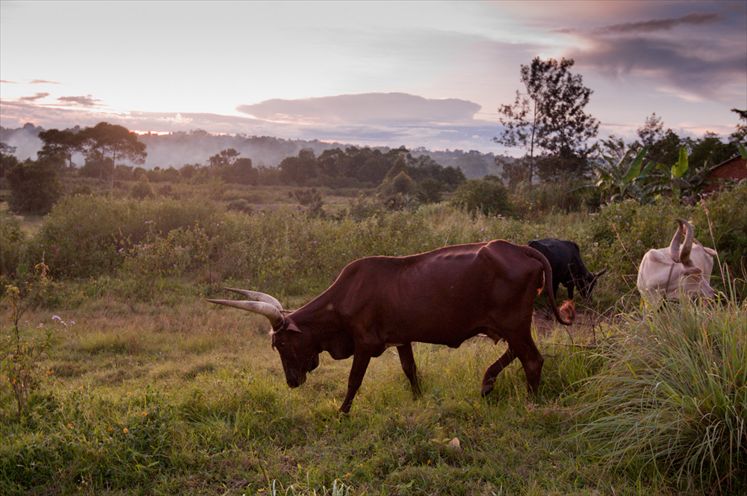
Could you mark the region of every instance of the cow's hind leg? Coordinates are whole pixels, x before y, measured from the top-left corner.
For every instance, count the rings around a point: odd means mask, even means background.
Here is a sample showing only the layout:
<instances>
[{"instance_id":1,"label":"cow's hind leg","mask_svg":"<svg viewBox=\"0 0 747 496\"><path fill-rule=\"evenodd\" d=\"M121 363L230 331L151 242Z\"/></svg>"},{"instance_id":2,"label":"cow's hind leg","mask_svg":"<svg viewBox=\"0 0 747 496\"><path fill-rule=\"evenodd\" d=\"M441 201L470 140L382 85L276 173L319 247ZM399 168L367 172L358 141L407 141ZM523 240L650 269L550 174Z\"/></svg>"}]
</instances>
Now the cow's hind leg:
<instances>
[{"instance_id":1,"label":"cow's hind leg","mask_svg":"<svg viewBox=\"0 0 747 496\"><path fill-rule=\"evenodd\" d=\"M396 347L397 349L402 368L410 382L413 394L417 397L421 394L417 376L416 365L414 359L411 343L407 343Z\"/></svg>"},{"instance_id":2,"label":"cow's hind leg","mask_svg":"<svg viewBox=\"0 0 747 496\"><path fill-rule=\"evenodd\" d=\"M532 338L529 329L527 332L509 344L521 362L527 379L528 389L530 392L536 394L539 387L544 359L539 352Z\"/></svg>"},{"instance_id":3,"label":"cow's hind leg","mask_svg":"<svg viewBox=\"0 0 747 496\"><path fill-rule=\"evenodd\" d=\"M482 388L481 393L484 398L487 395L492 391L497 375L507 366L513 361L516 356L510 347L509 347L503 355L486 370L482 383Z\"/></svg>"},{"instance_id":4,"label":"cow's hind leg","mask_svg":"<svg viewBox=\"0 0 747 496\"><path fill-rule=\"evenodd\" d=\"M369 355L356 352L353 358L353 362L349 377L348 388L346 396L340 410L343 413L349 413L354 398L361 384L371 358Z\"/></svg>"}]
</instances>

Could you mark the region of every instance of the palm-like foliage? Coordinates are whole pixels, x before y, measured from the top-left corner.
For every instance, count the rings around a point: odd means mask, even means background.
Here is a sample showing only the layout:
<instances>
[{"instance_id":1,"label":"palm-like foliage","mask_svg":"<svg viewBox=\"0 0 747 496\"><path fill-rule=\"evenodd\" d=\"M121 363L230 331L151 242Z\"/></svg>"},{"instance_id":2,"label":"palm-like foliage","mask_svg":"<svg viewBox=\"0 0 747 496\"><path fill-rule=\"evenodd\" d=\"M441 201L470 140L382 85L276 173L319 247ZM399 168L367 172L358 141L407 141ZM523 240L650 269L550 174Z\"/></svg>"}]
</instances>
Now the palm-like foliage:
<instances>
[{"instance_id":1,"label":"palm-like foliage","mask_svg":"<svg viewBox=\"0 0 747 496\"><path fill-rule=\"evenodd\" d=\"M649 192L645 185L645 180L651 173L655 165L652 161L643 166L643 164L647 149L645 147L637 150L626 146L622 139L612 137L601 142L598 155L592 166L596 178L595 185L601 192L604 198L609 202L621 201L627 198L632 198L642 203L647 201Z\"/></svg>"},{"instance_id":2,"label":"palm-like foliage","mask_svg":"<svg viewBox=\"0 0 747 496\"><path fill-rule=\"evenodd\" d=\"M602 141L599 146L599 152L592 169L596 177L595 186L600 189L604 200L611 203L629 198L635 199L640 203L647 203L660 195L671 195L677 198L694 198L706 184L707 176L715 165L707 162L696 168L690 167L688 151L685 146L680 147L677 162L671 165L650 161L646 162L647 148L627 147L622 139L612 137Z\"/></svg>"}]
</instances>

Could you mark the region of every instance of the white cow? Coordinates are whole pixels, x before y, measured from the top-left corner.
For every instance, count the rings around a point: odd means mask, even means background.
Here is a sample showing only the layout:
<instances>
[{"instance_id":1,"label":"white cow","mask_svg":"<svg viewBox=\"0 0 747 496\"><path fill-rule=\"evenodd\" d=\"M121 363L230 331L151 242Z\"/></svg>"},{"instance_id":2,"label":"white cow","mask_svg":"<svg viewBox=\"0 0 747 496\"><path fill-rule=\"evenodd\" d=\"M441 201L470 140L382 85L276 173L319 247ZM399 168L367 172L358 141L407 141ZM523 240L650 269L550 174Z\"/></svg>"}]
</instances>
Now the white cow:
<instances>
[{"instance_id":1,"label":"white cow","mask_svg":"<svg viewBox=\"0 0 747 496\"><path fill-rule=\"evenodd\" d=\"M703 246L693 238L693 226L684 220L677 219L679 225L668 248L654 249L649 250L644 256L638 269L637 287L644 300L653 304L657 304L663 299L675 299L684 294L692 297L701 296L708 298L713 297L715 293L709 282L713 266L713 257L718 253L714 250Z\"/></svg>"}]
</instances>

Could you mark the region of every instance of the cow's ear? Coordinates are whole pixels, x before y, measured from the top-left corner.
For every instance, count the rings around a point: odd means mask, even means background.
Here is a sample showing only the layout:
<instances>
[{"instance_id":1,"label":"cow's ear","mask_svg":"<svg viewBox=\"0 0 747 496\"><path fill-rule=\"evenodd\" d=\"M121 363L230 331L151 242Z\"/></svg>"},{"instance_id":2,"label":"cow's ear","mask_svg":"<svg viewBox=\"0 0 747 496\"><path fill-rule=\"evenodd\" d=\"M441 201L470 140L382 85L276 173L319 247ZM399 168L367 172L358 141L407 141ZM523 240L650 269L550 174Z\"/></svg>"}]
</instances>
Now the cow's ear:
<instances>
[{"instance_id":1,"label":"cow's ear","mask_svg":"<svg viewBox=\"0 0 747 496\"><path fill-rule=\"evenodd\" d=\"M711 248L703 246L704 250L708 255L715 256L717 255L717 251Z\"/></svg>"},{"instance_id":2,"label":"cow's ear","mask_svg":"<svg viewBox=\"0 0 747 496\"><path fill-rule=\"evenodd\" d=\"M701 274L702 272L701 268L695 267L686 267L684 271L684 275L692 275Z\"/></svg>"},{"instance_id":3,"label":"cow's ear","mask_svg":"<svg viewBox=\"0 0 747 496\"><path fill-rule=\"evenodd\" d=\"M289 320L288 320L286 329L290 331L299 333L303 332L300 329L293 321Z\"/></svg>"}]
</instances>

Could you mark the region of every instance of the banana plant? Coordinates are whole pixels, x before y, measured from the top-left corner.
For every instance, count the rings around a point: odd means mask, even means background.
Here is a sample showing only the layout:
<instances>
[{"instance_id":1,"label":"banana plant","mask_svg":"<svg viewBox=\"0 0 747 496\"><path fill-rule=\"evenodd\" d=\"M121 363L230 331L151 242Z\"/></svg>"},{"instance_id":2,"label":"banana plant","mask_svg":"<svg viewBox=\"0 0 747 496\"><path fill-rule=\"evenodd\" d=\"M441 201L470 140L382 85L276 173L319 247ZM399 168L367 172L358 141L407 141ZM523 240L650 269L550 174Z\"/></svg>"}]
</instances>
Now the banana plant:
<instances>
[{"instance_id":1,"label":"banana plant","mask_svg":"<svg viewBox=\"0 0 747 496\"><path fill-rule=\"evenodd\" d=\"M633 149L625 150L625 146L622 140L611 139L603 141L603 148L607 153L601 153L593 167L596 178L595 186L600 189L609 202L620 201L627 198L633 198L640 202L646 202L646 190L643 186L643 182L652 172L655 168L655 162L648 162L644 167L644 161L647 151L645 147L637 151Z\"/></svg>"}]
</instances>

